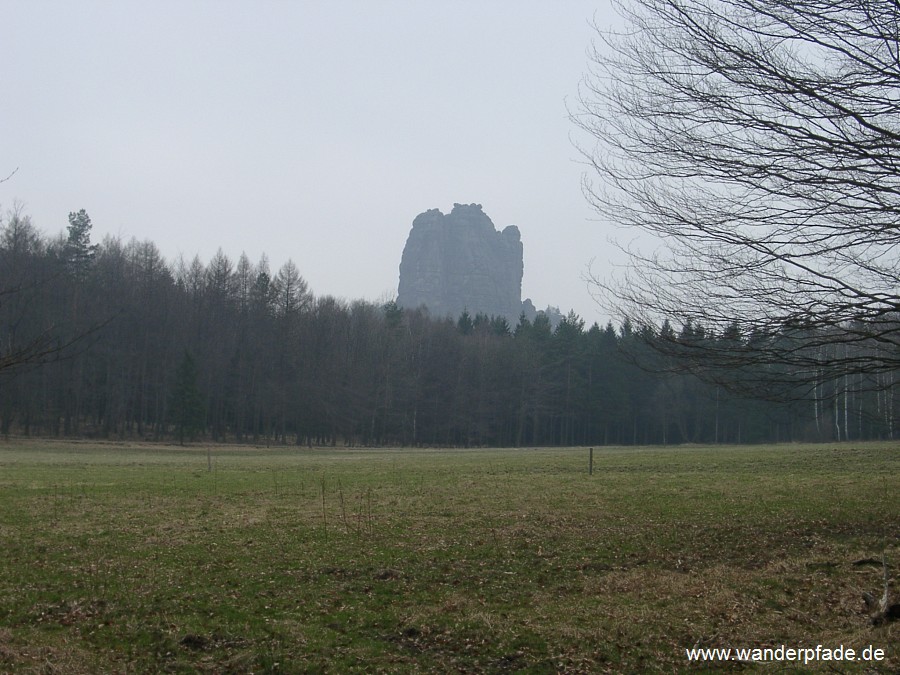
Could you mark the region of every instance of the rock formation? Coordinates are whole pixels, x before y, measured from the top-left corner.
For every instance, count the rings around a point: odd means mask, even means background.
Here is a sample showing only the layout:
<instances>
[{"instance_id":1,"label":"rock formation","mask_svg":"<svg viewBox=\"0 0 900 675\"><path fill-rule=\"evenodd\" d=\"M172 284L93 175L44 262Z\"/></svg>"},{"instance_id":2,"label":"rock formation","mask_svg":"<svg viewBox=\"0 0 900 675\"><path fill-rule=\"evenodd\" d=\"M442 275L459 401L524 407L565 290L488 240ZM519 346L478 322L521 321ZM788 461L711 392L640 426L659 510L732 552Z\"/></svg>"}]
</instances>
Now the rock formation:
<instances>
[{"instance_id":1,"label":"rock formation","mask_svg":"<svg viewBox=\"0 0 900 675\"><path fill-rule=\"evenodd\" d=\"M504 316L514 326L522 312L521 287L523 272L523 249L518 228L510 225L499 233L479 204L455 205L447 216L437 209L426 211L415 218L402 255L397 303L402 307L415 308L425 305L435 317L449 316L456 318L466 309L472 316L481 313L491 316Z\"/></svg>"}]
</instances>

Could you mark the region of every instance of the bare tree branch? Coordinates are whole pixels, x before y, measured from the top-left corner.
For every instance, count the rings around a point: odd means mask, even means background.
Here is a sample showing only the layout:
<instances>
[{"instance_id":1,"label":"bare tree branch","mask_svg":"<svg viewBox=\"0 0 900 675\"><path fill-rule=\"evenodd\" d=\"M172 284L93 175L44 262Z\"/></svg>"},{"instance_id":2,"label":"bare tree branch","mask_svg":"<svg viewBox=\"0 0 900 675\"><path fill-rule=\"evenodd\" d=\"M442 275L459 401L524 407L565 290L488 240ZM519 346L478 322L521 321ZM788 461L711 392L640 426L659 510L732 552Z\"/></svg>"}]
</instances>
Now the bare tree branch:
<instances>
[{"instance_id":1,"label":"bare tree branch","mask_svg":"<svg viewBox=\"0 0 900 675\"><path fill-rule=\"evenodd\" d=\"M606 310L639 325L660 326L667 319L703 329L707 338L735 334L739 340L706 339L686 347L681 340L656 340L658 347L709 373L715 365L733 369L766 366L770 377L815 385L824 377L885 373L900 368L900 111L900 10L894 0L627 0L616 5L630 26L623 33L600 33L572 120L596 142L580 149L591 171L584 184L587 197L597 211L623 228L641 233L636 246L623 247L630 261L614 274L592 276L598 300Z\"/></svg>"}]
</instances>

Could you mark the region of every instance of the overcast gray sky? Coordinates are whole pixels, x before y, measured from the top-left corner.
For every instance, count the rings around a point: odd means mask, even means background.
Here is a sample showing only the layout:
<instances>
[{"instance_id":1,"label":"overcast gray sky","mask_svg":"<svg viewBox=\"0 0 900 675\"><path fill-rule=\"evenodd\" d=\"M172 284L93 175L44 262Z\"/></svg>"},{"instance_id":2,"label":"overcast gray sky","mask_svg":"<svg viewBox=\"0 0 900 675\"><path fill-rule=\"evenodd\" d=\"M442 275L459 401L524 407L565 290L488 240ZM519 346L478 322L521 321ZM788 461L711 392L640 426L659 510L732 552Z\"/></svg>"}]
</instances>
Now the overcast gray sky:
<instances>
[{"instance_id":1,"label":"overcast gray sky","mask_svg":"<svg viewBox=\"0 0 900 675\"><path fill-rule=\"evenodd\" d=\"M415 215L433 207L448 213L454 203L480 203L499 229L516 224L522 233L525 259L523 294L541 308L551 304L580 313L587 322L604 321L582 278L592 258L600 272L612 254L604 226L596 221L580 191L583 168L570 138L575 131L565 110L586 70L594 13L602 26L612 13L607 0L367 0L155 0L151 2L67 0L0 0L4 65L0 71L0 174L19 171L0 187L0 206L6 210L19 200L38 228L51 235L65 230L68 212L86 208L93 221L95 242L107 234L154 241L169 261L198 254L205 263L220 248L235 261L244 251L255 263L265 252L274 271L291 257L316 294L375 300L396 294L400 256Z\"/></svg>"}]
</instances>

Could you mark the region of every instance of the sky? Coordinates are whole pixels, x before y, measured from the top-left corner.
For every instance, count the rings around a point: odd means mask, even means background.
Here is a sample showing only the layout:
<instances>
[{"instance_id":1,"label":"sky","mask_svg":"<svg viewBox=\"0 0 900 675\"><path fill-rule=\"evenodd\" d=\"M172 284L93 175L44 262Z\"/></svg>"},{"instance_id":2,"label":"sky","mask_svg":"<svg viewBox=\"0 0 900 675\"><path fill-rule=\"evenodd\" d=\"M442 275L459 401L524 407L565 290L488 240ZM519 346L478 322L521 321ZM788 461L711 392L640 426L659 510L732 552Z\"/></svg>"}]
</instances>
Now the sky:
<instances>
[{"instance_id":1,"label":"sky","mask_svg":"<svg viewBox=\"0 0 900 675\"><path fill-rule=\"evenodd\" d=\"M18 204L40 230L50 236L66 231L68 212L86 209L93 221L93 241L108 235L154 242L169 262L198 255L205 264L219 248L235 262L243 252L255 263L265 253L274 272L291 258L315 294L378 301L396 296L401 255L415 215L435 207L449 213L454 203L480 203L499 230L516 224L524 245L523 298L577 312L587 323L606 322L585 280L589 265L600 274L614 256L609 227L591 210L580 189L585 168L575 144L581 139L566 109L575 105L596 23L603 28L614 18L607 0L153 0L0 0L4 67L0 71L0 178L17 172L0 186L0 210Z\"/></svg>"}]
</instances>

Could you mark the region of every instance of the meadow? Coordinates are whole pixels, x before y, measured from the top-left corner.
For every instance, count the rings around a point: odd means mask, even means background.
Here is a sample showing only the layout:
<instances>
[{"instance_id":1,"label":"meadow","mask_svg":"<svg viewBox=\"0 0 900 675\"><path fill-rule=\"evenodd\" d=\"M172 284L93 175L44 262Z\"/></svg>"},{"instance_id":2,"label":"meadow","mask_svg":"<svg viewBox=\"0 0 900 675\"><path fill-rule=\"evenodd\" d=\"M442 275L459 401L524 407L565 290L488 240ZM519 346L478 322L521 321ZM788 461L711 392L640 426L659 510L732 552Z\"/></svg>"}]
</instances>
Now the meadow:
<instances>
[{"instance_id":1,"label":"meadow","mask_svg":"<svg viewBox=\"0 0 900 675\"><path fill-rule=\"evenodd\" d=\"M872 626L860 595L883 593L885 556L896 603L900 562L900 447L897 443L728 447L594 448L592 476L588 474L588 449L323 449L137 445L13 440L0 445L0 672L33 673L584 672L895 672L900 670L900 622ZM685 648L811 646L885 649L881 662L747 663L690 663Z\"/></svg>"}]
</instances>

